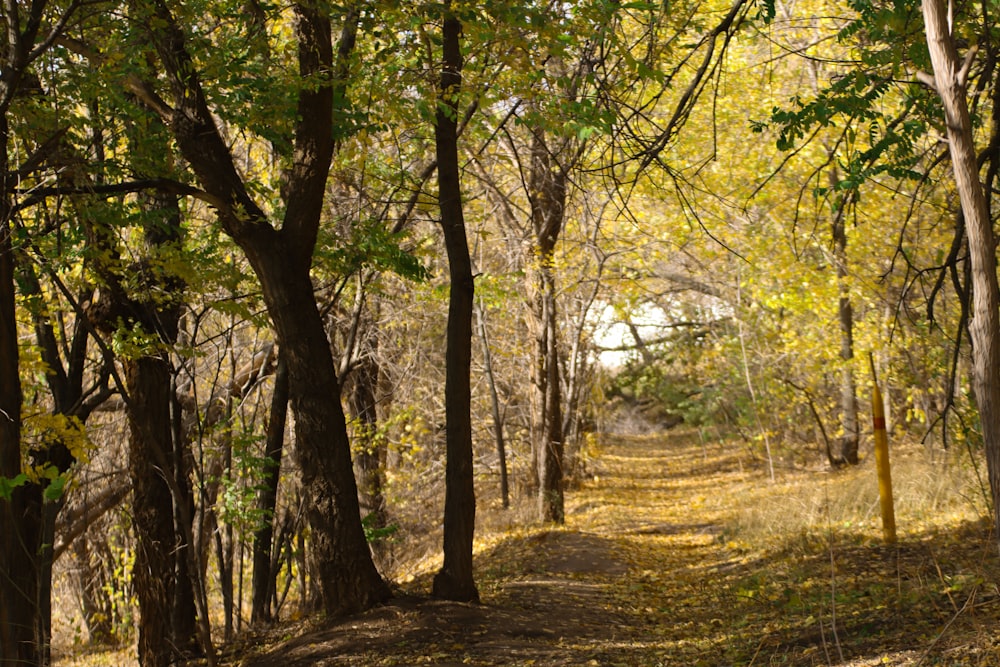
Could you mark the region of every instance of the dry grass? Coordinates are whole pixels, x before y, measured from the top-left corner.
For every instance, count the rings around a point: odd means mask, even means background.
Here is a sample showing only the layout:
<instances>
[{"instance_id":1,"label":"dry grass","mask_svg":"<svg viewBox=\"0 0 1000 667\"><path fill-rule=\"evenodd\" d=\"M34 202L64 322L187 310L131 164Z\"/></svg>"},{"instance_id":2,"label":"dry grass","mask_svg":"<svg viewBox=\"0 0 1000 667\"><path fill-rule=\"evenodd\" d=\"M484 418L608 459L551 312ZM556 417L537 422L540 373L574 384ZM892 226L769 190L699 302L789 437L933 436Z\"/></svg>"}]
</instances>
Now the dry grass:
<instances>
[{"instance_id":1,"label":"dry grass","mask_svg":"<svg viewBox=\"0 0 1000 667\"><path fill-rule=\"evenodd\" d=\"M769 482L762 461L750 459L744 447L725 443L702 444L695 433L677 431L666 436L606 437L588 465L589 477L568 495L566 526L554 532L530 525L531 502L524 499L507 512L481 493L477 547L477 578L485 606L477 611L401 603L396 622L385 623L386 611L309 631L300 625L279 629L274 637L300 635L296 645L324 664L377 665L448 664L499 665L753 666L770 665L951 665L1000 666L1000 566L975 473L961 455L932 457L924 448L893 446L898 544L882 545L874 469L869 462L844 471L779 467L776 482ZM435 551L424 549L397 563L407 593L422 595L439 562ZM119 653L60 665L132 664ZM291 666L287 647L276 646L272 656L253 664ZM558 633L524 631L526 622L561 621ZM578 607L560 591L588 591ZM450 613L448 624L433 620ZM581 622L565 622L572 612Z\"/></svg>"},{"instance_id":2,"label":"dry grass","mask_svg":"<svg viewBox=\"0 0 1000 667\"><path fill-rule=\"evenodd\" d=\"M612 444L606 462L609 475L625 475L631 467L647 472L627 485L625 494L638 508L604 520L609 530L617 525L635 561L622 604L632 610L645 649L638 665L1000 665L1000 654L994 630L1000 622L1000 562L982 510L975 473L959 460L933 461L922 448L894 448L894 475L899 543L883 546L874 469L868 464L837 472L779 468L775 483L769 481L762 461L752 462L740 448L714 445L705 449L690 435L675 434L667 440L652 438ZM607 504L620 494L609 484Z\"/></svg>"},{"instance_id":3,"label":"dry grass","mask_svg":"<svg viewBox=\"0 0 1000 667\"><path fill-rule=\"evenodd\" d=\"M747 538L756 540L786 537L801 532L834 529L874 536L881 535L880 507L873 457L868 457L858 466L836 471L796 470L778 469L775 484L756 484L745 492L751 502L737 503L735 508L735 529ZM892 453L893 494L897 527L901 535L918 534L929 526L980 520L990 514L966 452L932 452L920 445L897 446Z\"/></svg>"}]
</instances>

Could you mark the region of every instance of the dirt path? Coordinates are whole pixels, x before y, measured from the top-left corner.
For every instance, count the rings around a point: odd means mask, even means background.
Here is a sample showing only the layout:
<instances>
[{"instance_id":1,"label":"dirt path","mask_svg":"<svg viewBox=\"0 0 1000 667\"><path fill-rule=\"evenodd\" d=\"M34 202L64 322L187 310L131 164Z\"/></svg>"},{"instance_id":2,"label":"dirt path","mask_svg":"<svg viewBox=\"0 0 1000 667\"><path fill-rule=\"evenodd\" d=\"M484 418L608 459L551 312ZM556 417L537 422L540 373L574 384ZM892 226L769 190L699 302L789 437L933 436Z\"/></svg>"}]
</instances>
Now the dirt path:
<instances>
[{"instance_id":1,"label":"dirt path","mask_svg":"<svg viewBox=\"0 0 1000 667\"><path fill-rule=\"evenodd\" d=\"M603 666L712 665L1000 665L1000 645L991 640L1000 624L997 568L979 574L973 588L921 596L925 579L941 575L941 561L934 556L934 538L895 548L824 543L766 554L729 538L736 505L764 501L753 490L761 488L762 472L749 469L736 449L704 448L688 433L665 438L612 439L590 469L593 478L568 496L566 528L534 531L508 537L477 556L477 574L483 605L464 605L403 595L384 607L303 634L237 661L247 667L293 667L311 665L599 665Z\"/></svg>"}]
</instances>

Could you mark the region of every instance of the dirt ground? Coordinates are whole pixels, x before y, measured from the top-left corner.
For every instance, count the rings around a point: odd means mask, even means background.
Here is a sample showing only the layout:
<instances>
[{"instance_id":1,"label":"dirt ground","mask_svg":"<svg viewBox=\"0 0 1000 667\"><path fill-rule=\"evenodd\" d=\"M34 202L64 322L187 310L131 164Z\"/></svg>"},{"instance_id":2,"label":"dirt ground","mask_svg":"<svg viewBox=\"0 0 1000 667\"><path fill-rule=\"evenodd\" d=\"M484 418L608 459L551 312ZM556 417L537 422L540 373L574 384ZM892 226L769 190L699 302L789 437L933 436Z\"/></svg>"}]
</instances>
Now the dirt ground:
<instances>
[{"instance_id":1,"label":"dirt ground","mask_svg":"<svg viewBox=\"0 0 1000 667\"><path fill-rule=\"evenodd\" d=\"M617 535L623 526L586 530L589 515L606 507L585 491L571 493L567 505L570 516L564 529L542 529L506 539L476 558L482 604L463 604L431 599L420 591L401 591L390 603L361 615L307 630L292 639L262 648L251 648L253 639L239 649L253 654L240 656L236 661L246 667L303 667L307 665L568 665L601 665L636 664L623 657L634 650L635 630L632 617L619 608L620 584L630 569L630 560ZM595 469L597 480L607 472L599 465ZM274 634L257 640L273 641Z\"/></svg>"},{"instance_id":2,"label":"dirt ground","mask_svg":"<svg viewBox=\"0 0 1000 667\"><path fill-rule=\"evenodd\" d=\"M1000 566L986 528L979 523L906 535L893 548L854 534L803 535L780 547L750 548L732 535L733 510L746 503L783 502L778 486L763 483L764 472L733 449L708 451L692 438L613 439L590 466L591 479L567 497L567 526L514 533L476 555L477 579L483 604L457 604L427 598L428 581L418 580L387 605L349 619L284 626L235 646L226 661L244 667L296 667L310 665L391 665L616 666L835 665L855 667L882 665L1000 665ZM806 472L797 483L815 483L815 472Z\"/></svg>"},{"instance_id":3,"label":"dirt ground","mask_svg":"<svg viewBox=\"0 0 1000 667\"><path fill-rule=\"evenodd\" d=\"M615 544L600 536L569 532L547 532L532 537L527 545L530 556L521 555L532 564L485 595L483 604L451 603L403 593L386 605L362 615L337 622L285 642L263 654L241 660L245 667L304 667L308 665L596 665L615 664L616 645L632 641L627 616L614 613L608 590L629 566L616 554Z\"/></svg>"}]
</instances>

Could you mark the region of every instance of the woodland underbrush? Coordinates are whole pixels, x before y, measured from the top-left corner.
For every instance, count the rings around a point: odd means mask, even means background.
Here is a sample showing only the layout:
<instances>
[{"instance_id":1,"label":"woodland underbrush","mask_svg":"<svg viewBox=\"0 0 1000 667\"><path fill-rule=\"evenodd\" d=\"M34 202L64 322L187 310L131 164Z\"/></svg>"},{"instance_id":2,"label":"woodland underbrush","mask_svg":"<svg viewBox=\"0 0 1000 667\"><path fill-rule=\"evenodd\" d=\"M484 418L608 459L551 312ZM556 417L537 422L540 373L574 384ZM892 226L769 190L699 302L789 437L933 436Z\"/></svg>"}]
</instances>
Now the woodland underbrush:
<instances>
[{"instance_id":1,"label":"woodland underbrush","mask_svg":"<svg viewBox=\"0 0 1000 667\"><path fill-rule=\"evenodd\" d=\"M599 437L586 452L580 480L567 494L567 524L562 527L541 527L532 519L533 499L515 492L510 509L503 509L492 477L480 478L476 567L483 606L445 606L427 599L430 578L440 564L435 523L425 518L426 536L391 550L399 599L387 607L337 624L291 614L274 631L226 649L227 663L262 665L336 664L396 666L422 664L523 665L593 665L650 667L943 665L1000 666L1000 563L980 480L968 452L932 450L916 444L893 444L892 456L898 541L890 545L883 540L874 467L870 456L857 466L833 470L820 466L776 465L773 482L765 458L733 440L708 440L693 429L676 429L666 434ZM112 653L77 653L59 665L131 665L134 648ZM415 513L400 530L408 535L419 529ZM307 658L293 658L296 650L306 651Z\"/></svg>"},{"instance_id":2,"label":"woodland underbrush","mask_svg":"<svg viewBox=\"0 0 1000 667\"><path fill-rule=\"evenodd\" d=\"M777 468L774 484L757 485L746 490L747 500L739 509L734 520L733 530L747 540L756 542L784 539L800 534L814 534L832 531L844 534L853 534L861 541L876 539L881 535L880 505L874 458L871 454L858 465L838 469L820 468ZM893 446L891 454L892 484L897 530L902 537L916 535L930 527L978 520L989 516L988 484L984 469L980 470L966 450L939 451L918 444L904 443Z\"/></svg>"},{"instance_id":3,"label":"woodland underbrush","mask_svg":"<svg viewBox=\"0 0 1000 667\"><path fill-rule=\"evenodd\" d=\"M682 450L694 459L687 464L668 458L694 474L674 482L675 487L691 486L679 496L686 523L663 524L674 528L646 531L662 534L659 549L649 549L648 538L630 540L635 560L631 608L637 619L666 613L680 623L656 623L648 634L655 638L640 665L1000 665L1000 648L995 629L1000 622L1000 562L979 475L967 452L931 450L916 444L895 445L892 455L897 542L884 542L873 456L857 466L834 470L817 467L776 466L773 483L765 459L727 445L701 446L693 441Z\"/></svg>"}]
</instances>

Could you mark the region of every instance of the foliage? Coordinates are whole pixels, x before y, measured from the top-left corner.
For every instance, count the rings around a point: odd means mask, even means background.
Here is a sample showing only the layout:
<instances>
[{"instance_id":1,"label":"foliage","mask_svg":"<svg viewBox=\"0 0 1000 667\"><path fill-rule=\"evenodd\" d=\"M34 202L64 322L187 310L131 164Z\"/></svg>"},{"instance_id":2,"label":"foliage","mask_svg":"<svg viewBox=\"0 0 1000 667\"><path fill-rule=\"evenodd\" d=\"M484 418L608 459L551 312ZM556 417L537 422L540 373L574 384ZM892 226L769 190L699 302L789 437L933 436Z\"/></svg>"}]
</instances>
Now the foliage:
<instances>
[{"instance_id":1,"label":"foliage","mask_svg":"<svg viewBox=\"0 0 1000 667\"><path fill-rule=\"evenodd\" d=\"M21 473L13 478L0 477L0 499L7 502L11 500L12 494L15 489L28 483L28 477L25 473Z\"/></svg>"},{"instance_id":2,"label":"foliage","mask_svg":"<svg viewBox=\"0 0 1000 667\"><path fill-rule=\"evenodd\" d=\"M539 259L531 239L531 153L542 135L554 167L570 169L564 226L548 266L556 276L566 423L587 424L619 394L648 408L651 419L735 432L757 457L768 442L790 463L819 458L822 437L839 437L839 376L853 369L863 406L868 380L859 358L874 350L890 399L890 420L897 434L928 439L929 446L978 444L975 411L964 387L967 361L960 334L966 290L949 187L939 176L940 109L933 93L913 80L928 64L913 0L746 4L732 25L716 32L732 3L591 1L565 4L526 2L457 3L465 25L465 84L458 105L464 193L478 298L515 488L531 486L530 367L536 337L528 330L527 279ZM39 290L18 275L18 321L26 399L24 462L54 441L66 445L79 464L68 476L43 466L0 483L0 497L21 485L49 478L49 498L70 501L79 483L100 490L125 456L106 426L124 413L113 398L89 427L57 413L46 380L58 369L42 361L38 322L51 322L64 358L72 351L72 330L89 322L115 282L131 300L183 308L179 343L168 346L160 330L116 313L84 346L82 372L97 394L119 362L155 352L172 363L178 392L180 441L191 443L197 514L231 527L240 541L267 520L289 533L277 548L295 586L308 578L308 560L293 540L310 538L299 516L301 470L292 456L283 458L279 506L271 517L257 512L253 501L267 463L261 452L271 386L268 367L248 380L239 371L273 338L257 279L241 250L227 238L165 127L145 104L170 94L142 36L143 3L82 16L31 73L42 93L19 96L12 106L11 154L22 162L40 153L38 168L20 175L13 194L18 261L38 269ZM386 490L394 551L428 554L441 490L446 270L438 232L432 137L439 4L373 2L362 6L359 37L332 123L337 143L310 275L346 387L362 356L379 364L377 441L387 447ZM292 7L272 2L172 2L221 133L252 196L270 221L284 214L281 173L295 158L296 94L317 84L297 71ZM724 578L729 592L689 604L705 572L683 579L684 592L661 597L658 570L677 561L647 562L631 593L650 607L706 614L709 602L740 608L756 623L787 607L804 633L816 627L820 585L795 591L793 575L815 581L818 564L768 575L746 571L739 545L728 550L743 576ZM493 498L498 467L484 357L477 340L473 348L475 469L483 498ZM183 237L179 244L152 248L141 182L162 178L181 197ZM711 617L698 616L709 639L661 637L664 660L720 647L749 660L743 644L757 624L724 637ZM979 134L985 137L993 110L988 68L978 59L972 69ZM965 6L955 16L960 39L985 45L997 28ZM854 307L856 360L839 356L837 305L844 296ZM828 226L837 214L845 220L848 274L839 278ZM855 542L858 518L852 514L821 547ZM850 595L898 603L868 580ZM175 293L152 288L165 275L185 286ZM953 580L972 591L976 576L962 570ZM367 531L372 542L391 538L380 528ZM65 130L48 154L45 141ZM707 77L695 79L706 53ZM347 6L329 6L338 20Z\"/></svg>"},{"instance_id":3,"label":"foliage","mask_svg":"<svg viewBox=\"0 0 1000 667\"><path fill-rule=\"evenodd\" d=\"M383 543L392 539L395 534L399 531L399 526L395 524L391 524L383 526L376 525L377 517L376 513L371 513L362 518L362 525L365 531L366 540L370 543L374 544Z\"/></svg>"}]
</instances>

